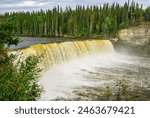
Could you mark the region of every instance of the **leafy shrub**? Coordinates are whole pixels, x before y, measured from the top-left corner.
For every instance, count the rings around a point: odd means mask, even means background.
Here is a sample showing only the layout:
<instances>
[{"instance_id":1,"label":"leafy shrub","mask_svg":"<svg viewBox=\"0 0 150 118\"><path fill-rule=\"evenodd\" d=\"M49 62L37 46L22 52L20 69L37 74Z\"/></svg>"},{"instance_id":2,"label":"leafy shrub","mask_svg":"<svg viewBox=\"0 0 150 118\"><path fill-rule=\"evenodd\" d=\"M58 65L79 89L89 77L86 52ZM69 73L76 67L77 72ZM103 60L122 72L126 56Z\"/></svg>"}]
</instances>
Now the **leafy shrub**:
<instances>
[{"instance_id":1,"label":"leafy shrub","mask_svg":"<svg viewBox=\"0 0 150 118\"><path fill-rule=\"evenodd\" d=\"M25 59L25 61L22 61L18 60L17 63L14 64L14 62L18 59L17 55L13 54L10 54L10 53L7 47L8 47L11 45L16 45L19 43L19 39L15 37L16 31L17 26L16 25L13 21L12 19L7 19L4 21L0 21L0 100L8 100L13 101L20 100L18 101L25 100L37 100L40 96L42 91L42 87L39 86L37 82L39 77L40 69L38 68L38 64L40 60L39 57L35 56L30 56Z\"/></svg>"},{"instance_id":2,"label":"leafy shrub","mask_svg":"<svg viewBox=\"0 0 150 118\"><path fill-rule=\"evenodd\" d=\"M0 91L0 100L8 100L13 101L20 100L18 101L29 100L37 100L40 96L42 91L42 87L40 87L37 83L38 80L37 79L39 76L40 69L38 68L39 58L35 56L30 56L25 59L25 61L21 62L22 61L18 61L17 64L14 64L14 60L16 60L16 55L12 54L8 55L7 51L2 51L4 52L0 52Z\"/></svg>"},{"instance_id":3,"label":"leafy shrub","mask_svg":"<svg viewBox=\"0 0 150 118\"><path fill-rule=\"evenodd\" d=\"M107 86L105 91L104 92L104 98L105 96L107 100L123 101L125 101L137 100L142 96L139 94L135 95L131 94L129 90L129 86L127 82L124 80L120 80L122 81L118 81L116 84L116 90L114 93L109 86Z\"/></svg>"}]
</instances>

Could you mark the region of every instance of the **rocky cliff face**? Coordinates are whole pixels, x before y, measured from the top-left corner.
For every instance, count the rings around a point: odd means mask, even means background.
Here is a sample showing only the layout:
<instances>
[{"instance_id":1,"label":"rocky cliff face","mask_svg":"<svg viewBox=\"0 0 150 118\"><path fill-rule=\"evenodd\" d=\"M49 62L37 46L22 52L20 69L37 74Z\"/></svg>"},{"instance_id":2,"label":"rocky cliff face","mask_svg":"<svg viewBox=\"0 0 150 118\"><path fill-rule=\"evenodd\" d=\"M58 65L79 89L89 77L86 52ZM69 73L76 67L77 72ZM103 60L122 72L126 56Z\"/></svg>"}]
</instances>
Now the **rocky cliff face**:
<instances>
[{"instance_id":1,"label":"rocky cliff face","mask_svg":"<svg viewBox=\"0 0 150 118\"><path fill-rule=\"evenodd\" d=\"M121 40L125 42L131 43L137 45L143 45L148 42L148 40L150 37L150 29L149 25L145 26L147 25L141 25L137 27L132 27L128 29L124 29L119 31L118 35L118 39Z\"/></svg>"},{"instance_id":2,"label":"rocky cliff face","mask_svg":"<svg viewBox=\"0 0 150 118\"><path fill-rule=\"evenodd\" d=\"M146 23L148 24L143 24L135 27L131 27L127 29L120 30L118 33L118 34L117 38L113 39L112 41L116 50L120 52L133 53L135 54L148 53L150 54L150 23Z\"/></svg>"}]
</instances>

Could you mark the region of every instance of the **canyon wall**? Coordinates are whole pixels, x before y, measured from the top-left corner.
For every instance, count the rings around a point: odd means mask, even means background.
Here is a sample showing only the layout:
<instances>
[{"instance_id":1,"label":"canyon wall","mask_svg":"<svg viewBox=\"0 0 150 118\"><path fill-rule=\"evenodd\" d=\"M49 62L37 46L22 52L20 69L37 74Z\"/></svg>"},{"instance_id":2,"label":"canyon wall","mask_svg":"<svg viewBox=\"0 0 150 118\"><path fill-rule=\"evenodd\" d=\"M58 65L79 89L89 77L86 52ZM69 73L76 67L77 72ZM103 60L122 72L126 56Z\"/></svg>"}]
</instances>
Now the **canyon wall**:
<instances>
[{"instance_id":1,"label":"canyon wall","mask_svg":"<svg viewBox=\"0 0 150 118\"><path fill-rule=\"evenodd\" d=\"M112 41L116 50L116 51L124 53L141 54L150 54L150 23L145 23L147 24L143 24L135 27L131 27L127 29L123 29L119 31L116 38L112 39Z\"/></svg>"}]
</instances>

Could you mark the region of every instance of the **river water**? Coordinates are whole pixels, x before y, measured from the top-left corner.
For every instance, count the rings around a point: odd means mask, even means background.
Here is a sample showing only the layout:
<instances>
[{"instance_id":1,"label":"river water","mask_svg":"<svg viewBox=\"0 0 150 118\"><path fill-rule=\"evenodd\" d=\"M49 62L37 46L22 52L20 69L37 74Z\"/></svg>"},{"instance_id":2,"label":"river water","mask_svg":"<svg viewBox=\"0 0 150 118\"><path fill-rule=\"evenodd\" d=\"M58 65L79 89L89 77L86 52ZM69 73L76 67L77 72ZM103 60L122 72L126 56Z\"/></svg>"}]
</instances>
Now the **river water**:
<instances>
[{"instance_id":1,"label":"river water","mask_svg":"<svg viewBox=\"0 0 150 118\"><path fill-rule=\"evenodd\" d=\"M143 56L124 55L116 52L115 54L101 54L101 53L83 57L58 65L55 66L44 74L39 81L39 84L43 86L44 90L43 94L39 100L113 100L115 99L113 98L106 99L105 94L106 88L108 87L111 92L112 96L115 96L117 89L118 91L117 84L117 83L122 81L126 83L127 87L127 91L129 95L134 96L139 96L132 100L150 100L150 60L148 56L143 57ZM43 38L28 38L27 37L20 39L22 40L21 44L17 47L12 47L13 49L17 49L26 47L34 44L43 43L53 42L55 39ZM57 41L61 41L61 39L57 39Z\"/></svg>"},{"instance_id":2,"label":"river water","mask_svg":"<svg viewBox=\"0 0 150 118\"><path fill-rule=\"evenodd\" d=\"M140 57L123 55L119 54L110 55L98 54L99 55L94 55L74 60L65 64L60 65L56 66L52 69L47 72L40 81L40 83L45 86L44 87L46 91L45 92L42 96L41 100L96 100L106 100L103 96L103 92L106 88L108 85L115 94L116 84L119 81L124 80L127 82L128 88L129 93L134 93L135 95L139 95L139 93L142 97L137 100L150 100L150 67L149 58L145 57Z\"/></svg>"}]
</instances>

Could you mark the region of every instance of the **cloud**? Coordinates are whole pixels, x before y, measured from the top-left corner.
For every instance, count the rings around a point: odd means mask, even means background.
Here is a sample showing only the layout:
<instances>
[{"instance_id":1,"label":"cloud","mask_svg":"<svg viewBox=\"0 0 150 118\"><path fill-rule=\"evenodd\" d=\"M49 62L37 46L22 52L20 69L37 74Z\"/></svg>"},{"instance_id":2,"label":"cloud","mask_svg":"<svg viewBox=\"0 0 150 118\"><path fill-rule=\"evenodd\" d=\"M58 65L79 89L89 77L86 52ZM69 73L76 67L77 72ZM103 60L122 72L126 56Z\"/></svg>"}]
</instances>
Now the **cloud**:
<instances>
[{"instance_id":1,"label":"cloud","mask_svg":"<svg viewBox=\"0 0 150 118\"><path fill-rule=\"evenodd\" d=\"M26 0L20 1L14 0L10 2L4 2L4 0L0 2L0 6L1 4L0 8L8 8L15 7L13 8L24 7L38 7L43 6L49 3L50 2L45 2L41 0L41 1L30 0Z\"/></svg>"},{"instance_id":2,"label":"cloud","mask_svg":"<svg viewBox=\"0 0 150 118\"><path fill-rule=\"evenodd\" d=\"M67 7L65 6L70 6L74 8L75 8L76 5L99 5L104 3L109 2L110 4L114 2L118 2L118 3L122 4L127 0L0 0L0 13L15 11L36 11L42 9L46 10L47 9L52 9L53 7L58 5L62 7L63 8ZM144 5L145 6L150 6L150 4L149 0L135 0L133 1L139 2L139 3ZM131 1L133 0L129 0Z\"/></svg>"}]
</instances>

